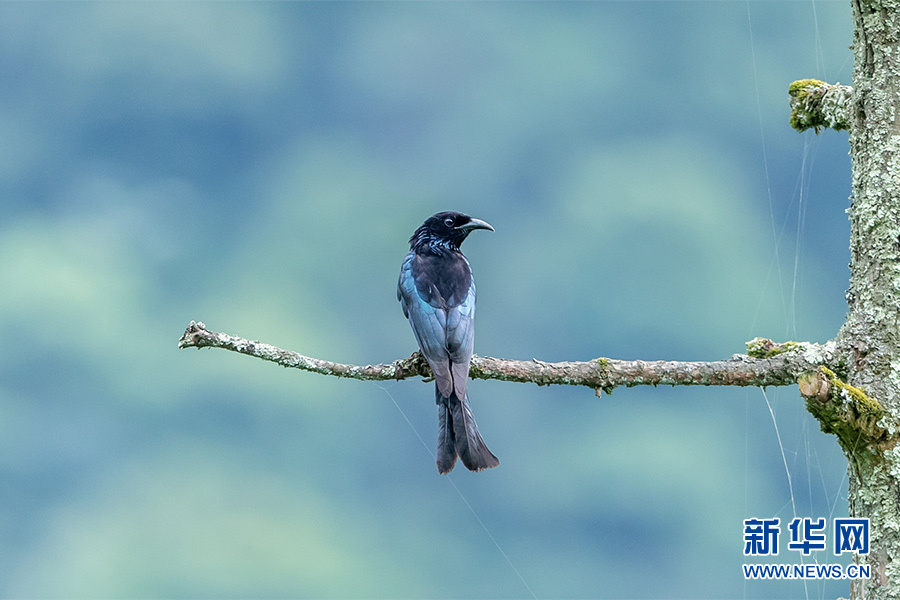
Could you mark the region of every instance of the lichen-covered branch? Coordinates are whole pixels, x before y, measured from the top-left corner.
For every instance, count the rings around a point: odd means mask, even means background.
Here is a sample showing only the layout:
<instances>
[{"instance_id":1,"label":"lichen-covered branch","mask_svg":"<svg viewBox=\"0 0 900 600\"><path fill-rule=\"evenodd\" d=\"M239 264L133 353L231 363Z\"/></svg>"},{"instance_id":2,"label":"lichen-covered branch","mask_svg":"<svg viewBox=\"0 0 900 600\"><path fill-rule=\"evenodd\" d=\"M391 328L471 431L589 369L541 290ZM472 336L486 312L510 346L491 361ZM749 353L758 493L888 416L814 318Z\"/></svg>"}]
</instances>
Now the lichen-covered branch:
<instances>
[{"instance_id":1,"label":"lichen-covered branch","mask_svg":"<svg viewBox=\"0 0 900 600\"><path fill-rule=\"evenodd\" d=\"M789 88L790 104L791 110L790 121L791 127L801 132L811 128L818 134L821 128L830 128L837 131L850 129L851 119L851 105L852 87L839 84L830 84L814 79L803 79L792 83Z\"/></svg>"},{"instance_id":2,"label":"lichen-covered branch","mask_svg":"<svg viewBox=\"0 0 900 600\"><path fill-rule=\"evenodd\" d=\"M622 360L599 358L586 361L559 362L525 361L473 356L469 377L477 379L493 379L542 385L579 385L610 393L618 386L657 385L693 385L780 386L794 384L802 373L809 372L833 359L833 344L793 343L792 349L758 358L738 354L728 360L698 362ZM396 380L414 377L431 377L432 373L425 359L417 352L409 357L378 365L351 365L317 359L262 343L208 330L203 323L191 321L178 343L179 348L217 347L249 355L285 366L327 375L365 380Z\"/></svg>"},{"instance_id":3,"label":"lichen-covered branch","mask_svg":"<svg viewBox=\"0 0 900 600\"><path fill-rule=\"evenodd\" d=\"M855 457L868 455L867 449L874 444L878 444L887 440L890 433L879 423L884 415L884 410L878 401L868 396L865 391L840 380L833 371L821 365L817 371L804 374L797 379L801 395L806 399L808 411L819 420L823 432L837 435L843 447L848 449L848 454Z\"/></svg>"}]
</instances>

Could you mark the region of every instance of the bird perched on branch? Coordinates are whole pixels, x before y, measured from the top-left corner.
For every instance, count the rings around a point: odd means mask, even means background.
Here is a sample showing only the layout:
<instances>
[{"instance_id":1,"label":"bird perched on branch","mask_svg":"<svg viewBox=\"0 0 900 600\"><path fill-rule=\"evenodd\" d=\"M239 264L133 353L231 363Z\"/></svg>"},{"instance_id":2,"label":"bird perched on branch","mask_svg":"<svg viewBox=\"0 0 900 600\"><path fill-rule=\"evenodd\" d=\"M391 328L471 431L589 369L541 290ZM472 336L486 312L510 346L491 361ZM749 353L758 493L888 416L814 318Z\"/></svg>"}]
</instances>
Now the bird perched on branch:
<instances>
[{"instance_id":1,"label":"bird perched on branch","mask_svg":"<svg viewBox=\"0 0 900 600\"><path fill-rule=\"evenodd\" d=\"M459 247L472 230L483 229L493 231L493 227L484 221L456 212L441 212L427 219L410 238L410 251L403 261L398 286L398 298L413 330L421 351L434 372L439 421L437 452L437 468L443 474L452 471L458 457L469 470L477 471L498 466L500 461L486 446L479 432L467 398L467 387L470 362L473 354L476 294L473 276L468 262Z\"/></svg>"}]
</instances>

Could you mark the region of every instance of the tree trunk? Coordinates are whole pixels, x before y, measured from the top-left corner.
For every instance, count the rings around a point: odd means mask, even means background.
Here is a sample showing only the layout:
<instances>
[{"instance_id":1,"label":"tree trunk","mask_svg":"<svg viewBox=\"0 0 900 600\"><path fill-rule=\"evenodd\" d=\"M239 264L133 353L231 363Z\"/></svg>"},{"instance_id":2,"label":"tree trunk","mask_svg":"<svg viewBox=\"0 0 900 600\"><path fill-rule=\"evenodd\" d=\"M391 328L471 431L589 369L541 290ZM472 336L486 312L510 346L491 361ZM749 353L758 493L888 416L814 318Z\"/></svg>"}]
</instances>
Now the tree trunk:
<instances>
[{"instance_id":1,"label":"tree trunk","mask_svg":"<svg viewBox=\"0 0 900 600\"><path fill-rule=\"evenodd\" d=\"M849 503L851 516L870 518L870 553L855 560L871 565L871 578L854 581L850 598L900 598L900 508L900 451L896 446L900 408L900 112L900 11L895 0L853 0L855 69L853 90L849 113L852 168L851 240L851 279L848 294L849 314L837 337L839 357L844 361L848 383L863 389L885 410L881 424L887 431L887 437L867 447L848 439L840 439L849 461Z\"/></svg>"}]
</instances>

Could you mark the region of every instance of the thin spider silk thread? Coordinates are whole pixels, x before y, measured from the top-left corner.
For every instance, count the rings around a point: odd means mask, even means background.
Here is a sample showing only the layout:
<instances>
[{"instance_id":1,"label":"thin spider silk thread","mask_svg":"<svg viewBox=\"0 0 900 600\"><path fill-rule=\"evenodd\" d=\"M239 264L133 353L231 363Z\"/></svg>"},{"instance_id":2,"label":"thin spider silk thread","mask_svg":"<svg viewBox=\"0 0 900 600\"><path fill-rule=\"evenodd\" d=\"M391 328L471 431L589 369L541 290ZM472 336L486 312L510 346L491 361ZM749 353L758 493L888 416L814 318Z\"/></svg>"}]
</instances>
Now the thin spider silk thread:
<instances>
[{"instance_id":1,"label":"thin spider silk thread","mask_svg":"<svg viewBox=\"0 0 900 600\"><path fill-rule=\"evenodd\" d=\"M524 578L482 520L473 507L455 483L450 475L447 473L446 478L466 506L507 563L516 575L531 597L536 600L537 597ZM383 386L376 383L376 386L383 390L388 396L398 411L403 417L430 456L436 461L436 457L430 446L429 446L391 394L388 389Z\"/></svg>"}]
</instances>

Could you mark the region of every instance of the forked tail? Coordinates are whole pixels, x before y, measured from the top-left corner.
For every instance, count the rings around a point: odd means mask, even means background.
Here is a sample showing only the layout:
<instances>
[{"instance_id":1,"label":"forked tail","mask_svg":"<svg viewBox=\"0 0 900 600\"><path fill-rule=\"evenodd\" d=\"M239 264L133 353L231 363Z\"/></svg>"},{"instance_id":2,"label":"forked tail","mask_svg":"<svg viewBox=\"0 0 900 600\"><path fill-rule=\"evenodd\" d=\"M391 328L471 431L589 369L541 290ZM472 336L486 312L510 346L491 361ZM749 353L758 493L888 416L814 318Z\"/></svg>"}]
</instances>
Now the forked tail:
<instances>
[{"instance_id":1,"label":"forked tail","mask_svg":"<svg viewBox=\"0 0 900 600\"><path fill-rule=\"evenodd\" d=\"M499 466L499 460L487 447L481 436L466 397L461 402L453 392L449 398L442 397L436 386L436 401L438 406L439 426L437 450L437 466L440 473L449 473L454 467L457 455L469 471L478 471Z\"/></svg>"}]
</instances>

